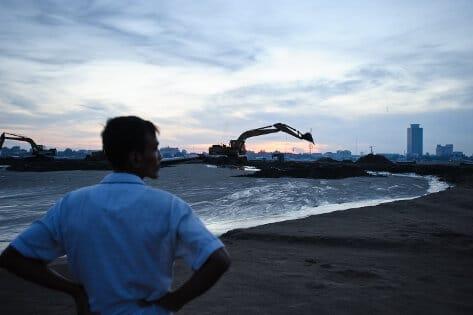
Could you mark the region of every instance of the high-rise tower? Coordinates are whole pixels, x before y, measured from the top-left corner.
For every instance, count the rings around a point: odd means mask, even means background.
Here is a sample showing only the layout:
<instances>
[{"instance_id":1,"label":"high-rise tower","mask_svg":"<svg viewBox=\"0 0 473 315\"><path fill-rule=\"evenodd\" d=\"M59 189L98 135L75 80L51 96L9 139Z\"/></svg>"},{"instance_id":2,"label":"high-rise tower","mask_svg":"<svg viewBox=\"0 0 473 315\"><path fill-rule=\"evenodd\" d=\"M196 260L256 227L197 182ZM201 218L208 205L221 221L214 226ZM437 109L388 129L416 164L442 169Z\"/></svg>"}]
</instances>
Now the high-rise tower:
<instances>
[{"instance_id":1,"label":"high-rise tower","mask_svg":"<svg viewBox=\"0 0 473 315\"><path fill-rule=\"evenodd\" d=\"M423 152L423 128L421 128L419 124L411 124L411 125L407 130L407 155L410 156L422 156Z\"/></svg>"}]
</instances>

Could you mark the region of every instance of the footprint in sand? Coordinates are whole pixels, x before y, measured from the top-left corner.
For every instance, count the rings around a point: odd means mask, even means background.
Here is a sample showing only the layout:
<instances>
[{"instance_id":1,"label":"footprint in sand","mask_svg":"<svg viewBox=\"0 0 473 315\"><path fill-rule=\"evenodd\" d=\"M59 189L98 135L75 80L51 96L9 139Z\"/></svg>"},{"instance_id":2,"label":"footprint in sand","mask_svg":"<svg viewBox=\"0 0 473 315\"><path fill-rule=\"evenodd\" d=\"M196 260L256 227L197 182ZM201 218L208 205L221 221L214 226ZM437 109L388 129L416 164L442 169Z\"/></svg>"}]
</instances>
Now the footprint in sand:
<instances>
[{"instance_id":1,"label":"footprint in sand","mask_svg":"<svg viewBox=\"0 0 473 315\"><path fill-rule=\"evenodd\" d=\"M324 263L326 264L321 264L320 267L327 269L329 269L333 268L333 265L329 263Z\"/></svg>"},{"instance_id":2,"label":"footprint in sand","mask_svg":"<svg viewBox=\"0 0 473 315\"><path fill-rule=\"evenodd\" d=\"M306 288L313 290L318 290L327 288L327 286L326 285L322 283L310 282L306 282L305 285Z\"/></svg>"},{"instance_id":3,"label":"footprint in sand","mask_svg":"<svg viewBox=\"0 0 473 315\"><path fill-rule=\"evenodd\" d=\"M317 264L317 263L316 259L312 258L308 258L303 261L305 262L304 265L306 266L310 266L316 264Z\"/></svg>"},{"instance_id":4,"label":"footprint in sand","mask_svg":"<svg viewBox=\"0 0 473 315\"><path fill-rule=\"evenodd\" d=\"M349 269L345 269L347 270L336 271L335 273L342 276L346 278L355 279L377 279L381 278L381 276L371 271L364 271Z\"/></svg>"}]
</instances>

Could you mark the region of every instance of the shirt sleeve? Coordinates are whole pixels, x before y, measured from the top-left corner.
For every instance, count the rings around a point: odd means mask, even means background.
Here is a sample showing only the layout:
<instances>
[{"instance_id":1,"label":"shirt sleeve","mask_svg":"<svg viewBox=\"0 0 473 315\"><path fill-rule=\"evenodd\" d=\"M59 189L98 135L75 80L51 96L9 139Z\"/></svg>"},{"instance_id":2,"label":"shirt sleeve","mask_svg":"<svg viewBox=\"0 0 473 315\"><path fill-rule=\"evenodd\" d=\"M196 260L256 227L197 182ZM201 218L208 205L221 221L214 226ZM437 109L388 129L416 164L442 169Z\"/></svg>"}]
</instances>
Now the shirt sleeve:
<instances>
[{"instance_id":1,"label":"shirt sleeve","mask_svg":"<svg viewBox=\"0 0 473 315\"><path fill-rule=\"evenodd\" d=\"M61 199L47 211L46 215L32 223L30 226L14 239L14 241L10 244L23 255L27 257L47 261L51 261L61 256L65 255L65 251L63 247L59 226L60 212L63 198Z\"/></svg>"},{"instance_id":2,"label":"shirt sleeve","mask_svg":"<svg viewBox=\"0 0 473 315\"><path fill-rule=\"evenodd\" d=\"M207 260L210 255L219 248L224 247L223 243L205 227L203 223L194 213L192 209L188 204L181 200L178 205L179 219L177 225L176 257L183 258L187 265L194 270L198 270Z\"/></svg>"}]
</instances>

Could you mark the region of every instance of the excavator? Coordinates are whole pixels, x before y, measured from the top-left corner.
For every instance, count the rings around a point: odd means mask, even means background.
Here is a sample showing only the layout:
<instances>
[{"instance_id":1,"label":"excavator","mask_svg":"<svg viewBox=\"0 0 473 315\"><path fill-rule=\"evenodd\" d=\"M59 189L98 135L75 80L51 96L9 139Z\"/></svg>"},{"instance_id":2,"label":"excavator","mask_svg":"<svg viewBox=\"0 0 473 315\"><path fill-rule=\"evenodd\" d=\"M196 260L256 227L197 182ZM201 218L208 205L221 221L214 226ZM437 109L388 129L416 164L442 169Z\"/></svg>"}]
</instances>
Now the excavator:
<instances>
[{"instance_id":1,"label":"excavator","mask_svg":"<svg viewBox=\"0 0 473 315\"><path fill-rule=\"evenodd\" d=\"M259 128L249 130L244 132L235 140L230 140L229 146L225 145L214 145L209 148L209 156L226 156L230 158L237 158L242 155L246 154L245 142L248 138L262 135L280 132L284 132L297 138L308 141L314 144L314 140L310 132L304 134L293 128L285 124L281 123L275 123L275 124Z\"/></svg>"},{"instance_id":2,"label":"excavator","mask_svg":"<svg viewBox=\"0 0 473 315\"><path fill-rule=\"evenodd\" d=\"M55 156L57 152L55 148L49 149L45 149L44 145L39 145L34 142L33 139L23 136L15 134L9 133L5 133L5 132L0 135L0 151L3 146L5 140L12 140L28 142L31 146L31 148L33 156L38 157L51 157Z\"/></svg>"}]
</instances>

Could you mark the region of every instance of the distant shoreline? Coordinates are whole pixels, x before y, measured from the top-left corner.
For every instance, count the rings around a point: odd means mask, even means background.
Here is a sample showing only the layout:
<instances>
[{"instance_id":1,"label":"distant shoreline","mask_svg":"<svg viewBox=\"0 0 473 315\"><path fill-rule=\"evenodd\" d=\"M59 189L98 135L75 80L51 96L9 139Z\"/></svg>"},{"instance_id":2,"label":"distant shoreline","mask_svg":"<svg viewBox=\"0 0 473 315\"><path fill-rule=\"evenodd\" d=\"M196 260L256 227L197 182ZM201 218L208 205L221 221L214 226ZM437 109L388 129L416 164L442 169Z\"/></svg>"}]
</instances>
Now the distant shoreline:
<instances>
[{"instance_id":1,"label":"distant shoreline","mask_svg":"<svg viewBox=\"0 0 473 315\"><path fill-rule=\"evenodd\" d=\"M384 162L381 157L377 164L377 156L372 156L373 163L368 163L336 161L315 161L301 162L287 161L282 163L273 161L248 161L245 165L251 166L261 170L244 176L249 177L267 177L272 178L283 177L306 178L329 179L344 178L362 176L367 176L369 171L396 173L414 173L420 175L432 175L437 176L443 180L453 183L460 183L464 182L464 178L473 175L473 165L415 164L405 164L393 163L388 161ZM0 159L0 165L9 165L6 170L17 171L46 172L51 171L82 170L109 170L111 169L107 161L73 160L42 160ZM180 159L164 161L160 162L162 167L176 165L180 163L203 163L202 159L197 157L186 159ZM243 167L243 165L235 166L236 167Z\"/></svg>"},{"instance_id":2,"label":"distant shoreline","mask_svg":"<svg viewBox=\"0 0 473 315\"><path fill-rule=\"evenodd\" d=\"M22 159L4 158L0 160L0 165L6 166L6 169L10 171L27 172L43 172L62 171L85 170L111 170L110 164L105 160L68 159L39 159L35 158L29 159ZM195 163L197 158L195 157L189 158L165 159L161 161L161 167L172 166L181 163Z\"/></svg>"}]
</instances>

